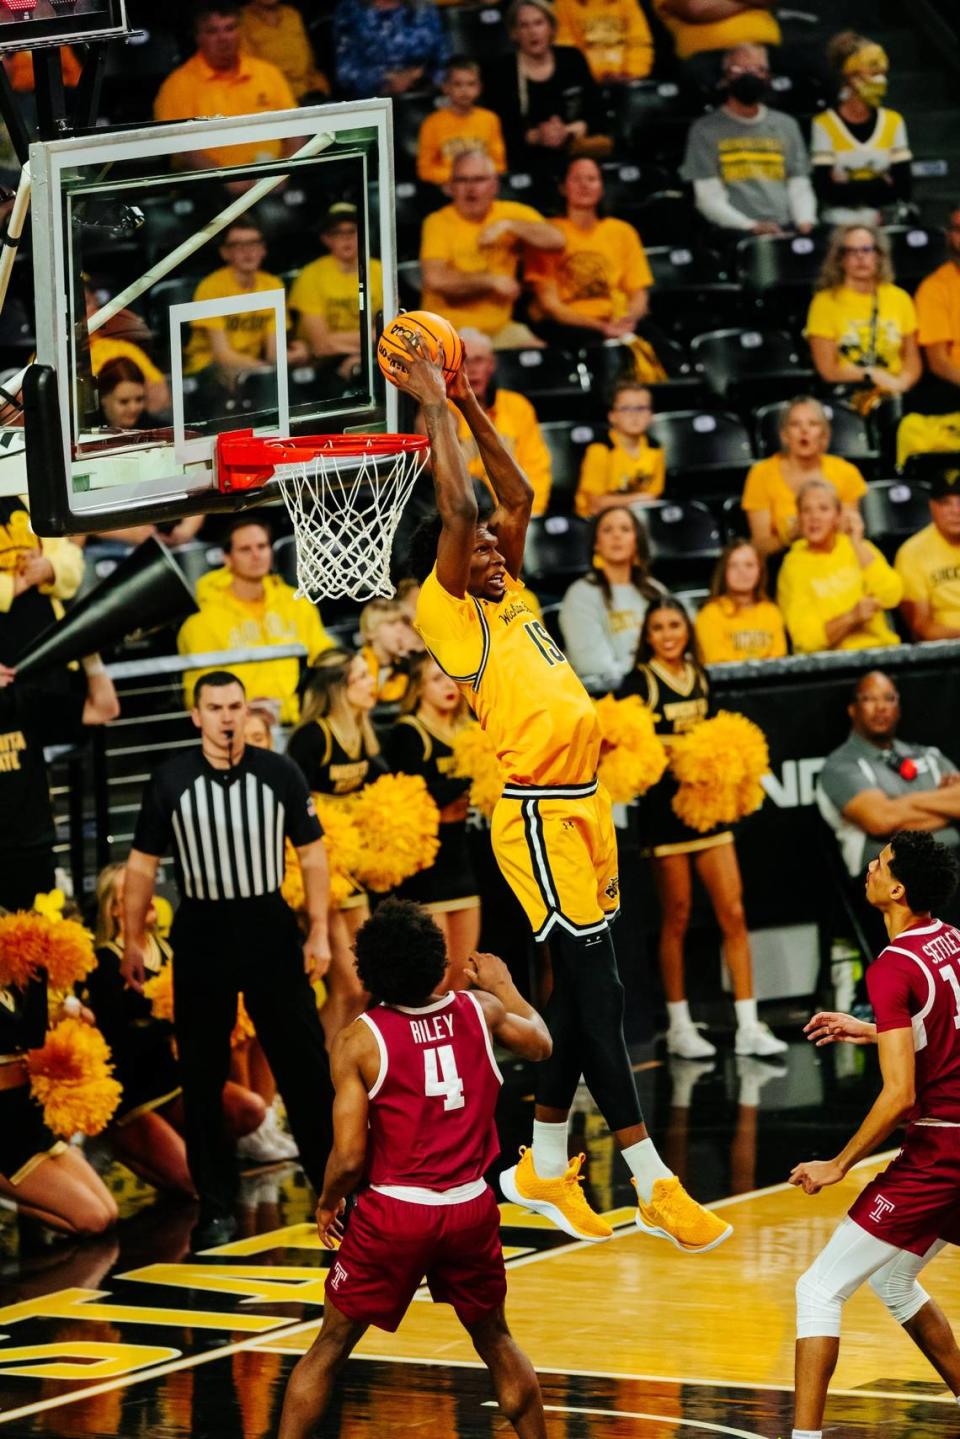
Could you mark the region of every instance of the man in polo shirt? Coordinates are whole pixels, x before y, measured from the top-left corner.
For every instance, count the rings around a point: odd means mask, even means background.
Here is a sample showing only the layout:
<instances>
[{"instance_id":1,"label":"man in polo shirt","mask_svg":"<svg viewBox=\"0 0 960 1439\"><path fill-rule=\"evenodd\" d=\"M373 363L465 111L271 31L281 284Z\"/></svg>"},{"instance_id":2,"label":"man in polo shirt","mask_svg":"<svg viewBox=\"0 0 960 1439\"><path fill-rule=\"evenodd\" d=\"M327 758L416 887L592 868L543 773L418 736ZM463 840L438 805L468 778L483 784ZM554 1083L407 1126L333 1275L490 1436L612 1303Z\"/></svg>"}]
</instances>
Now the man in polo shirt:
<instances>
[{"instance_id":1,"label":"man in polo shirt","mask_svg":"<svg viewBox=\"0 0 960 1439\"><path fill-rule=\"evenodd\" d=\"M960 638L960 469L950 467L937 475L931 486L930 508L932 523L905 541L896 554L895 566L903 582L904 592L901 608L912 638L918 641L925 641Z\"/></svg>"},{"instance_id":2,"label":"man in polo shirt","mask_svg":"<svg viewBox=\"0 0 960 1439\"><path fill-rule=\"evenodd\" d=\"M154 119L162 121L214 116L241 116L297 108L296 100L285 77L278 68L241 50L240 6L228 0L215 0L197 5L194 15L196 53L167 77L154 100ZM238 143L223 147L187 152L177 157L179 165L192 169L239 165L280 158L298 148L299 141L242 140L243 131L238 126Z\"/></svg>"}]
</instances>

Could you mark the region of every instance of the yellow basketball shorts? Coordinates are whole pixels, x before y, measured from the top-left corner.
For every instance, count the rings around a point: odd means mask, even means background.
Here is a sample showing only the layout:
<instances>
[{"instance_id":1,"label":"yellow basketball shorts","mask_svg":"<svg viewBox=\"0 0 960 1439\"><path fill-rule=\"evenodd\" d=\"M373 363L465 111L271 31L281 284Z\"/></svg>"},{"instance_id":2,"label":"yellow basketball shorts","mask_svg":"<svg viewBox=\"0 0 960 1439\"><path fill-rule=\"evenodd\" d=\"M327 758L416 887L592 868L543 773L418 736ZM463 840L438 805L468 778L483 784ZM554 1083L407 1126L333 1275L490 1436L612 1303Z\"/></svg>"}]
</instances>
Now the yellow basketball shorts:
<instances>
[{"instance_id":1,"label":"yellow basketball shorts","mask_svg":"<svg viewBox=\"0 0 960 1439\"><path fill-rule=\"evenodd\" d=\"M575 935L589 935L604 930L619 908L618 852L609 796L596 780L589 784L546 788L531 788L507 784L492 816L492 845L499 868L524 909L537 940L545 939L556 925Z\"/></svg>"}]
</instances>

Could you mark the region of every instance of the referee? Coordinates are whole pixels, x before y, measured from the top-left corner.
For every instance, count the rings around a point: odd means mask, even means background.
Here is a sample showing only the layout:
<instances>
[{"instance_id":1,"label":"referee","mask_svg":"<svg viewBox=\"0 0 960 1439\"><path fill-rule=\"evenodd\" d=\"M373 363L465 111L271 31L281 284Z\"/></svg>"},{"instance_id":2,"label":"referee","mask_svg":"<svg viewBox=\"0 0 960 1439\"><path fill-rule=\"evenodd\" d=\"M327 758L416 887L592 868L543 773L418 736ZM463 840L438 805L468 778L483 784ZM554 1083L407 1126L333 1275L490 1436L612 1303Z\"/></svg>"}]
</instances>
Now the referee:
<instances>
[{"instance_id":1,"label":"referee","mask_svg":"<svg viewBox=\"0 0 960 1439\"><path fill-rule=\"evenodd\" d=\"M226 1242L235 1234L236 1159L222 1113L222 1090L228 1076L231 1036L240 991L278 1083L307 1176L319 1194L331 1139L332 1085L311 980L323 975L331 960L327 933L328 871L321 830L307 786L292 760L244 743L245 690L236 676L224 670L205 674L196 685L192 718L201 734L201 746L166 762L155 772L145 792L127 868L124 904L126 982L139 991L144 979L145 920L154 891L159 858L173 851L181 900L173 926L175 1025L183 1090L187 1157L200 1200L200 1214L190 1242L195 1252ZM303 945L294 915L280 895L286 836L299 850L311 930Z\"/></svg>"}]
</instances>

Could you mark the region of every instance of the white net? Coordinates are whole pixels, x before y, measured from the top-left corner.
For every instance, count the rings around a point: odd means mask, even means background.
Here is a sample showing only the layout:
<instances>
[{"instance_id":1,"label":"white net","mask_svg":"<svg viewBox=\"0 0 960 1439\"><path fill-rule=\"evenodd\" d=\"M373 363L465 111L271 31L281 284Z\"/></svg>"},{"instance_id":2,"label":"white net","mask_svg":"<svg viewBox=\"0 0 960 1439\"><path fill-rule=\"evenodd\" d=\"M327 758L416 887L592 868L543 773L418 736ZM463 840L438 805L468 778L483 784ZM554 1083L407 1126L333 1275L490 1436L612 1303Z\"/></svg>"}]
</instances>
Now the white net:
<instances>
[{"instance_id":1,"label":"white net","mask_svg":"<svg viewBox=\"0 0 960 1439\"><path fill-rule=\"evenodd\" d=\"M401 448L393 453L364 452L346 455L323 449L307 458L277 466L274 473L293 524L297 556L298 593L314 601L346 597L362 601L395 593L390 576L391 550L403 509L426 459L426 450Z\"/></svg>"}]
</instances>

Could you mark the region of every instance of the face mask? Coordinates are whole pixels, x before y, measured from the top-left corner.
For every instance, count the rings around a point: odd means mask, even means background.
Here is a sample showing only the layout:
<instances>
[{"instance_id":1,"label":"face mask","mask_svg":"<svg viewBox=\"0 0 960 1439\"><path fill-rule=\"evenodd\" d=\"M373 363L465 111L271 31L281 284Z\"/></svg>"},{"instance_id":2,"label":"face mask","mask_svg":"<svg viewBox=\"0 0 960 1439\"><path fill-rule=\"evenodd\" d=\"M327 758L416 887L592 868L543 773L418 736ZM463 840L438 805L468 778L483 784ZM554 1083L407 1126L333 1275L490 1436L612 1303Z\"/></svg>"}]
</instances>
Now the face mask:
<instances>
[{"instance_id":1,"label":"face mask","mask_svg":"<svg viewBox=\"0 0 960 1439\"><path fill-rule=\"evenodd\" d=\"M886 95L888 86L887 76L883 74L879 74L869 77L856 76L850 78L850 85L855 94L868 106L875 109L879 107Z\"/></svg>"},{"instance_id":2,"label":"face mask","mask_svg":"<svg viewBox=\"0 0 960 1439\"><path fill-rule=\"evenodd\" d=\"M767 92L767 81L761 76L748 72L734 77L727 83L727 93L744 104L751 105L759 101Z\"/></svg>"}]
</instances>

